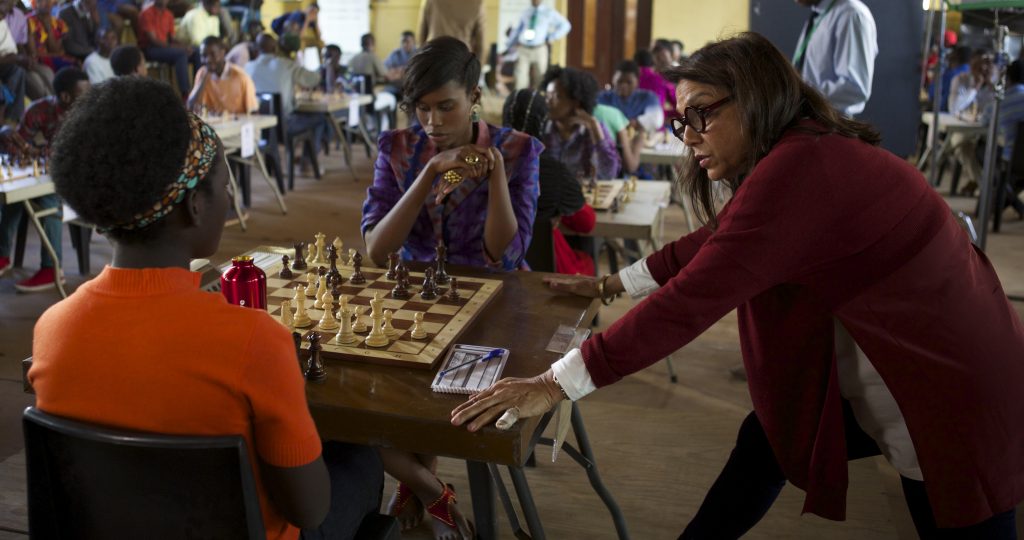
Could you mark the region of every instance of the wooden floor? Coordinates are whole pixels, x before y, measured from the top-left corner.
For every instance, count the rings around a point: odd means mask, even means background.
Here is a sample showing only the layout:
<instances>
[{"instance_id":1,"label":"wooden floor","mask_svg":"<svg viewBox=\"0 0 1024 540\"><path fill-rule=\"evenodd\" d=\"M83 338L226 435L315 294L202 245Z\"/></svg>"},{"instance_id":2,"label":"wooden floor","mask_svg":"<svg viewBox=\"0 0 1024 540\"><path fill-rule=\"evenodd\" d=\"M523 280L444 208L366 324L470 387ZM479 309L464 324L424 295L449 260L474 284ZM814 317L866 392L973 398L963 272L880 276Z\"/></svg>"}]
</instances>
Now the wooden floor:
<instances>
[{"instance_id":1,"label":"wooden floor","mask_svg":"<svg viewBox=\"0 0 1024 540\"><path fill-rule=\"evenodd\" d=\"M739 423L751 408L745 383L731 378L729 371L740 359L734 315L729 315L672 357L680 382L671 384L664 361L584 400L580 405L603 479L622 507L633 539L676 538L694 513L730 451ZM320 163L327 169L322 182L303 177L297 178L297 190L287 195L289 215L282 215L257 174L249 230L243 233L236 225L225 232L217 262L260 244L287 244L297 240L310 240L317 231L340 236L347 246L361 245L358 228L361 205L372 169L364 153L359 151L355 180L335 151ZM30 354L33 321L57 298L55 293L15 294L13 282L29 274L38 263L38 241L31 232L26 268L0 279L0 538L22 538L26 530L20 412L32 399L22 393L19 361ZM748 538L908 539L914 537L895 474L883 460L869 459L851 464L847 522L831 522L809 515L801 516L802 492L790 486ZM549 539L608 539L616 537L609 517L588 483L584 472L563 454L555 464L550 463L550 449L540 448L537 467L526 472ZM1011 215L1003 233L991 237L988 252L1009 294L1024 295L1024 224ZM442 458L440 477L456 486L466 510L470 512L465 464ZM673 206L667 214L666 240L686 232L682 212ZM105 239L92 239L92 270L97 273L111 254ZM606 326L629 308L631 301L622 298L601 313L601 323ZM69 240L65 239L65 260L70 263L70 288L80 285ZM408 533L405 538L430 538L427 527ZM952 206L966 210L973 202L967 199L952 199ZM502 515L503 538L513 538ZM387 481L385 501L394 485Z\"/></svg>"}]
</instances>

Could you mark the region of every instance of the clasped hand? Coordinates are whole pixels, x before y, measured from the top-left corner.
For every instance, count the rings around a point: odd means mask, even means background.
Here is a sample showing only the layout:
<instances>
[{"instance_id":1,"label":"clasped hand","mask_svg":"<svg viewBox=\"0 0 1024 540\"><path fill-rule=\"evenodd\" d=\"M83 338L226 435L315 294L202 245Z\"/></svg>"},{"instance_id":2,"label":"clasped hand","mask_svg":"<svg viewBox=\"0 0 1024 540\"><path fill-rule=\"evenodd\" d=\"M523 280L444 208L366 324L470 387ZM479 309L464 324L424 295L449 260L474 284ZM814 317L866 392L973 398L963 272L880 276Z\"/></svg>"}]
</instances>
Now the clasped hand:
<instances>
[{"instance_id":1,"label":"clasped hand","mask_svg":"<svg viewBox=\"0 0 1024 540\"><path fill-rule=\"evenodd\" d=\"M493 147L485 147L472 144L467 145L443 151L432 157L430 161L435 173L440 175L452 170L458 172L464 179L475 178L480 178L490 173L496 165L503 166L503 159L499 150ZM458 183L450 183L441 181L438 185L436 192L436 203L440 204L444 198L458 187Z\"/></svg>"}]
</instances>

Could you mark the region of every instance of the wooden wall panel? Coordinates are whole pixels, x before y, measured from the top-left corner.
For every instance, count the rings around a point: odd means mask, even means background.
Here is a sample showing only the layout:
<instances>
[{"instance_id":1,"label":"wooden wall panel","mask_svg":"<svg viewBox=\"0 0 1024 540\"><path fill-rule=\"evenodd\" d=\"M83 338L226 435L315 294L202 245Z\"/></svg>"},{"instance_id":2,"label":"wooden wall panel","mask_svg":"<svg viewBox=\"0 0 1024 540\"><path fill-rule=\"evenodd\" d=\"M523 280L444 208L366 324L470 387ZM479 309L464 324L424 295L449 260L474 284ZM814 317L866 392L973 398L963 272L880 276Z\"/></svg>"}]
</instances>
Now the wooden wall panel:
<instances>
[{"instance_id":1,"label":"wooden wall panel","mask_svg":"<svg viewBox=\"0 0 1024 540\"><path fill-rule=\"evenodd\" d=\"M567 15L574 28L567 41L567 65L590 71L602 86L610 82L616 65L625 58L631 58L636 49L650 46L652 0L568 0Z\"/></svg>"}]
</instances>

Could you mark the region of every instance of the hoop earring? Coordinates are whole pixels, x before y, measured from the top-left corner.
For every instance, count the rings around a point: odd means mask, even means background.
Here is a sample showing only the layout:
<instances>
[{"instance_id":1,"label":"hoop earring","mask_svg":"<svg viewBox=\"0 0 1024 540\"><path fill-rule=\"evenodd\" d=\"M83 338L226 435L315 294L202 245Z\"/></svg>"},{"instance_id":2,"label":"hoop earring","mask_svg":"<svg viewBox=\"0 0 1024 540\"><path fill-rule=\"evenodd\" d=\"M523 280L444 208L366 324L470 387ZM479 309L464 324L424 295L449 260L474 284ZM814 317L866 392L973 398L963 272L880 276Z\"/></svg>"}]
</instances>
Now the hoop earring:
<instances>
[{"instance_id":1,"label":"hoop earring","mask_svg":"<svg viewBox=\"0 0 1024 540\"><path fill-rule=\"evenodd\" d=\"M471 114L470 118L471 122L476 123L480 121L480 104L474 104L471 109Z\"/></svg>"}]
</instances>

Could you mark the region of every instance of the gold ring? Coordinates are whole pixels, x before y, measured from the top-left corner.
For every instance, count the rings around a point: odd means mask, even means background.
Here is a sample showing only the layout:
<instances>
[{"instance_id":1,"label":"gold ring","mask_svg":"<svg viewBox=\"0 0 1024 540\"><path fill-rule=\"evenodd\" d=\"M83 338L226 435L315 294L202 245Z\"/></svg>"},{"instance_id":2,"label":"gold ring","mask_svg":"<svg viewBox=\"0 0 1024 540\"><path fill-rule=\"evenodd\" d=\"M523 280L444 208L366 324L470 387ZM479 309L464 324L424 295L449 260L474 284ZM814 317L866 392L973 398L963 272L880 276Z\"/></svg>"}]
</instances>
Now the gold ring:
<instances>
[{"instance_id":1,"label":"gold ring","mask_svg":"<svg viewBox=\"0 0 1024 540\"><path fill-rule=\"evenodd\" d=\"M445 172L442 176L443 180L450 185L456 185L462 182L465 178L457 171L453 169Z\"/></svg>"},{"instance_id":2,"label":"gold ring","mask_svg":"<svg viewBox=\"0 0 1024 540\"><path fill-rule=\"evenodd\" d=\"M481 159L478 154L473 153L466 155L463 159L466 164L471 165L476 165L480 163Z\"/></svg>"}]
</instances>

